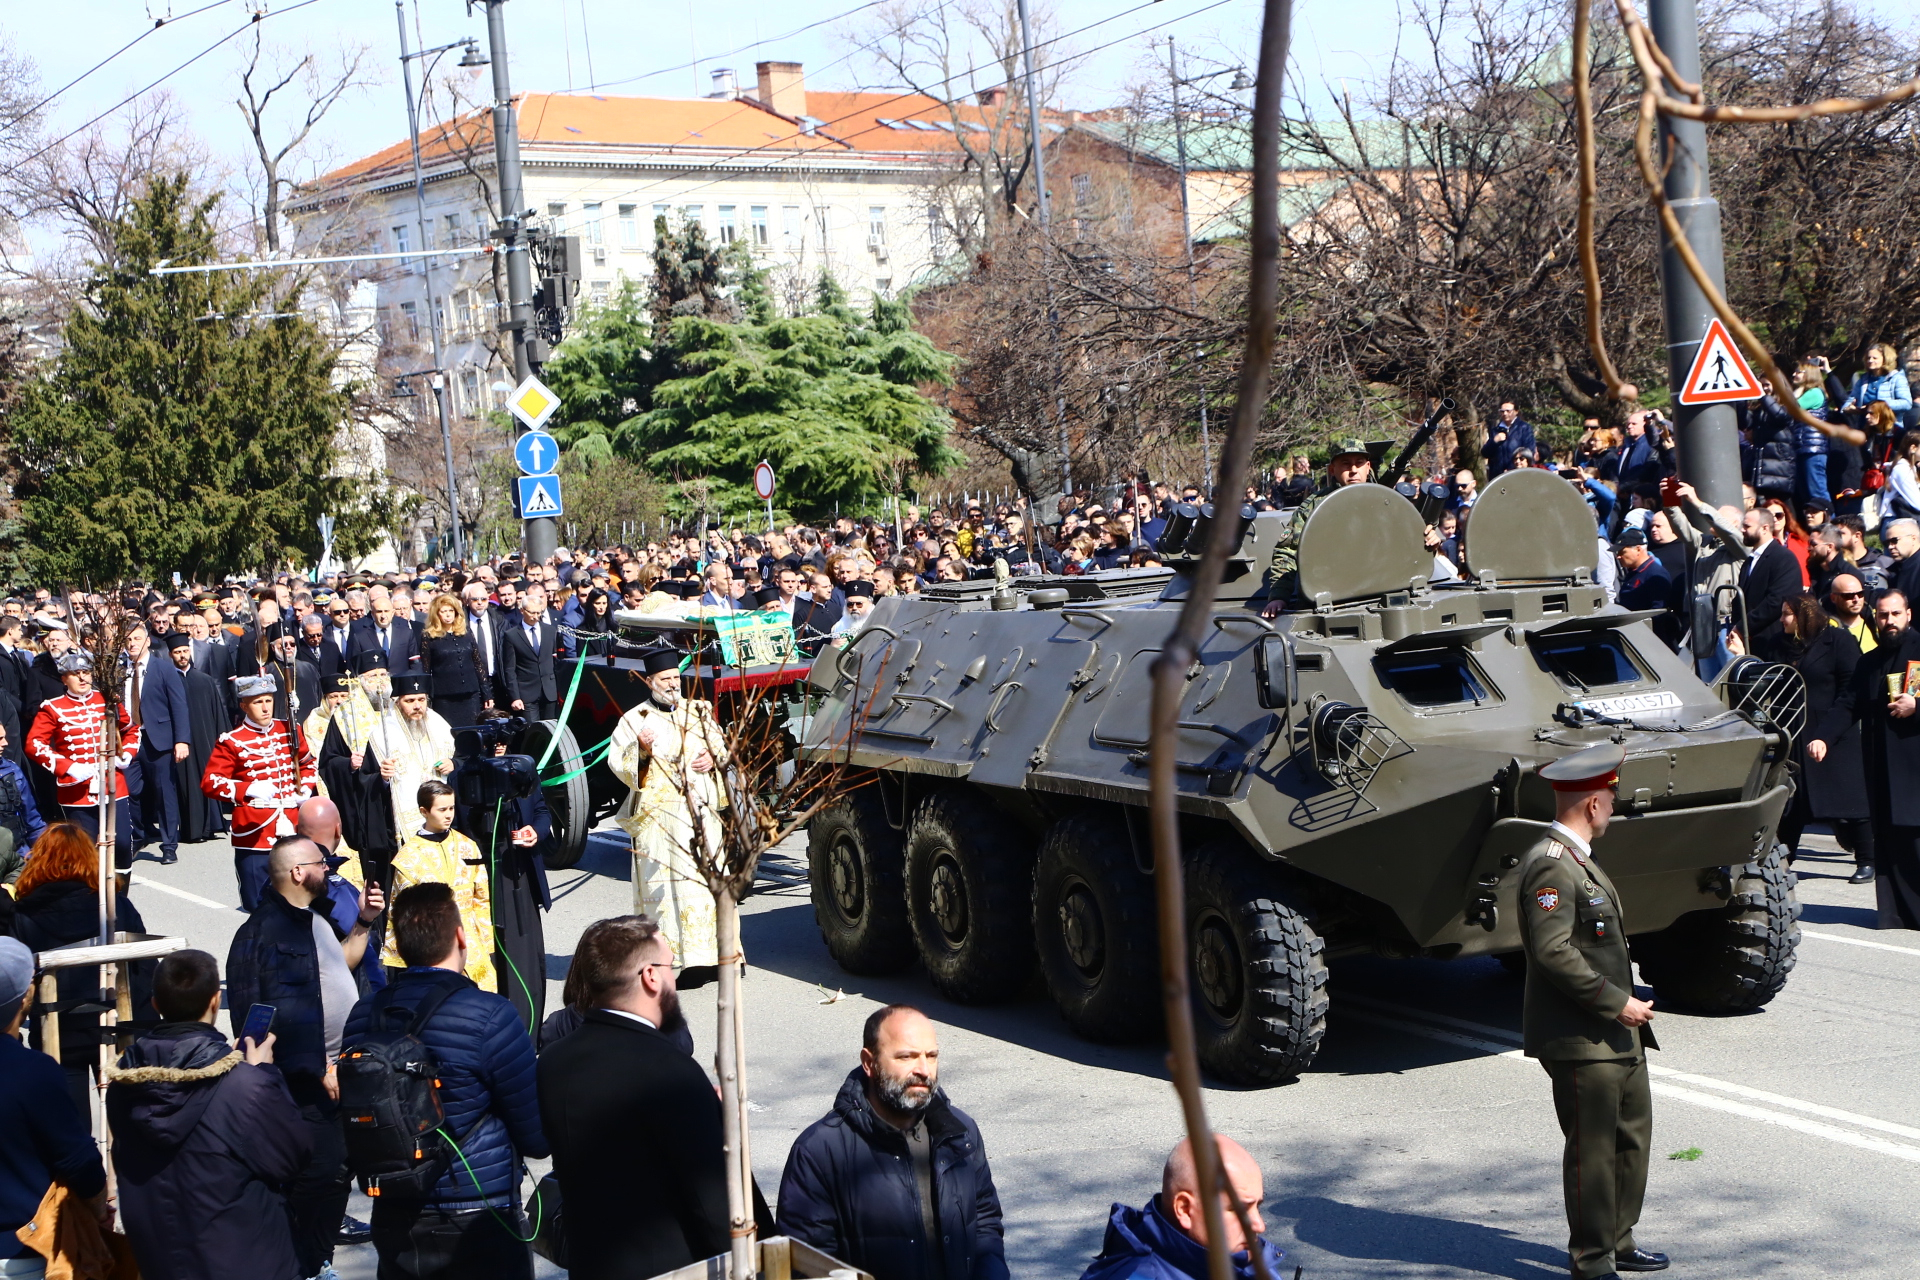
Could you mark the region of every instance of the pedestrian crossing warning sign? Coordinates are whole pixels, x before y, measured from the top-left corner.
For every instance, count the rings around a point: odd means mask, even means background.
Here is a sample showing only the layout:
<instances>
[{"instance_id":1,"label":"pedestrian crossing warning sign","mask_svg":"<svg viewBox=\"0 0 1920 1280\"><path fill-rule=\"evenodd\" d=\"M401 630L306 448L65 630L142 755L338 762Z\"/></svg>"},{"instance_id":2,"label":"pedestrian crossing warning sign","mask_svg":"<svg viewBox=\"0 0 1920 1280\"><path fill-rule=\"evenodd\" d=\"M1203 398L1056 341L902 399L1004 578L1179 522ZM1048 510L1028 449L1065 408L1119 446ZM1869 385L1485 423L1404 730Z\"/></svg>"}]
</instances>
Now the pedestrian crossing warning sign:
<instances>
[{"instance_id":1,"label":"pedestrian crossing warning sign","mask_svg":"<svg viewBox=\"0 0 1920 1280\"><path fill-rule=\"evenodd\" d=\"M518 477L517 481L520 510L519 514L522 519L536 518L559 517L564 511L559 478L552 475Z\"/></svg>"},{"instance_id":2,"label":"pedestrian crossing warning sign","mask_svg":"<svg viewBox=\"0 0 1920 1280\"><path fill-rule=\"evenodd\" d=\"M1716 316L1710 320L1695 358L1677 398L1681 404L1697 405L1756 399L1763 394L1760 382L1740 352L1720 318Z\"/></svg>"}]
</instances>

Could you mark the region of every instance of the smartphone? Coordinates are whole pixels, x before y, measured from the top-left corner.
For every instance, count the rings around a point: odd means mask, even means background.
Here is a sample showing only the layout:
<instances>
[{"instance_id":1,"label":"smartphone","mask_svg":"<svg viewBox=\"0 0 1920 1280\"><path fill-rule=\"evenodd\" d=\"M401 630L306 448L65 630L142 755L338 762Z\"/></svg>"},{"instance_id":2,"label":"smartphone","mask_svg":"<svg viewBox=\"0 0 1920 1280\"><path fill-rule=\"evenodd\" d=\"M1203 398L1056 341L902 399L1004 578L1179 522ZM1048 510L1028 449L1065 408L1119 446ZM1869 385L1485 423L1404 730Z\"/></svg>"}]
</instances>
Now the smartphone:
<instances>
[{"instance_id":1,"label":"smartphone","mask_svg":"<svg viewBox=\"0 0 1920 1280\"><path fill-rule=\"evenodd\" d=\"M269 1033L277 1010L275 1005L256 1003L250 1006L239 1037L242 1042L251 1041L257 1045L262 1044Z\"/></svg>"}]
</instances>

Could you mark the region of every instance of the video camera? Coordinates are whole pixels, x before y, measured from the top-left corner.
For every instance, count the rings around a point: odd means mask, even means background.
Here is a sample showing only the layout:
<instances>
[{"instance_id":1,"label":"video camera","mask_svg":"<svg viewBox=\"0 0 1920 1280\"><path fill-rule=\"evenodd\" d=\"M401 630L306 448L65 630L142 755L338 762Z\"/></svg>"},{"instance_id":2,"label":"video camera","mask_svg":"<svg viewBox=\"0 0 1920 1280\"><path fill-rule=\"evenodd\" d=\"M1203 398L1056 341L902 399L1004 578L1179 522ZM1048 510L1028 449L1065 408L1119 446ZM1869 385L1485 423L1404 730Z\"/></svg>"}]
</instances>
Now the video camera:
<instances>
[{"instance_id":1,"label":"video camera","mask_svg":"<svg viewBox=\"0 0 1920 1280\"><path fill-rule=\"evenodd\" d=\"M510 753L530 725L525 716L503 716L454 730L456 770L453 779L459 805L465 808L489 807L507 800L517 800L532 795L539 785L537 764L531 756ZM495 755L496 749L505 744L510 754Z\"/></svg>"}]
</instances>

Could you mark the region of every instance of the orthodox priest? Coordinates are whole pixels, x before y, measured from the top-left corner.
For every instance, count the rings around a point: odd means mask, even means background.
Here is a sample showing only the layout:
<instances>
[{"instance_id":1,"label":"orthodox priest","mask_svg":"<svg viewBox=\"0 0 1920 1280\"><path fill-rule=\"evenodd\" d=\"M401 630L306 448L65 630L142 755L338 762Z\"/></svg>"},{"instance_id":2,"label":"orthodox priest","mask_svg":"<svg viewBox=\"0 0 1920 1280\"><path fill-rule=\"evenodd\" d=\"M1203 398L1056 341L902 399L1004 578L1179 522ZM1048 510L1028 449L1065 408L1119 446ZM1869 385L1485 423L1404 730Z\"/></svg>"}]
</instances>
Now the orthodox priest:
<instances>
[{"instance_id":1,"label":"orthodox priest","mask_svg":"<svg viewBox=\"0 0 1920 1280\"><path fill-rule=\"evenodd\" d=\"M509 999L531 1029L539 1027L544 1019L545 951L543 912L552 908L543 855L553 831L553 817L538 784L526 796L463 808L459 823L485 857L491 880L491 907L494 924L495 967L502 995ZM468 786L469 778L485 769L486 761L469 754L452 782L463 797L481 789ZM504 741L490 748L495 759L509 754Z\"/></svg>"},{"instance_id":2,"label":"orthodox priest","mask_svg":"<svg viewBox=\"0 0 1920 1280\"><path fill-rule=\"evenodd\" d=\"M235 690L243 716L241 724L219 738L200 783L203 794L233 805L232 837L242 909L251 914L268 884L268 851L277 837L295 834L298 804L312 794L317 780L312 753L298 727L272 715L278 690L272 675L238 677Z\"/></svg>"},{"instance_id":3,"label":"orthodox priest","mask_svg":"<svg viewBox=\"0 0 1920 1280\"><path fill-rule=\"evenodd\" d=\"M684 968L677 984L684 990L703 985L718 976L717 915L714 899L693 852L696 827L710 862L719 857L726 797L721 772L727 761L724 737L708 701L685 698L680 673L681 653L659 649L642 658L649 697L622 717L611 736L608 760L613 773L632 790L616 819L632 838L635 911L656 920Z\"/></svg>"},{"instance_id":4,"label":"orthodox priest","mask_svg":"<svg viewBox=\"0 0 1920 1280\"><path fill-rule=\"evenodd\" d=\"M412 832L421 824L417 796L423 781L443 781L453 771L455 746L450 725L429 706L428 676L404 673L392 676L393 705L374 740L381 776L387 781L396 832Z\"/></svg>"},{"instance_id":5,"label":"orthodox priest","mask_svg":"<svg viewBox=\"0 0 1920 1280\"><path fill-rule=\"evenodd\" d=\"M325 705L310 715L306 730L308 742L319 741L318 763L322 792L337 807L343 842L358 856L363 881L389 886L388 870L399 843L388 784L381 772L381 759L370 747L370 738L379 718L373 712L358 677L341 671L327 678Z\"/></svg>"},{"instance_id":6,"label":"orthodox priest","mask_svg":"<svg viewBox=\"0 0 1920 1280\"><path fill-rule=\"evenodd\" d=\"M223 692L212 677L194 667L194 642L187 634L175 633L165 639L171 661L182 674L188 710L187 737L190 752L185 760L175 760L176 792L179 798L179 840L184 843L196 843L208 840L226 828L219 804L201 791L199 784L220 735L228 728Z\"/></svg>"}]
</instances>

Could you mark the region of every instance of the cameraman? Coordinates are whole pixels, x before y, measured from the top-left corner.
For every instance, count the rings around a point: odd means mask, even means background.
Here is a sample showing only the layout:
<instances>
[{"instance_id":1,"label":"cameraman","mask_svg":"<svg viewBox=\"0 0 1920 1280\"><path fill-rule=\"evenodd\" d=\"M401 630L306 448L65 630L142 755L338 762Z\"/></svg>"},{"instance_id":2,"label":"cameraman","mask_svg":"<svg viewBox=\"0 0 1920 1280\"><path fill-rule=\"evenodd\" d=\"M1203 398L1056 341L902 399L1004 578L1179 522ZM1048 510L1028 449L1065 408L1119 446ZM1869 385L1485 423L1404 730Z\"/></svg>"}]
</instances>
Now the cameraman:
<instances>
[{"instance_id":1,"label":"cameraman","mask_svg":"<svg viewBox=\"0 0 1920 1280\"><path fill-rule=\"evenodd\" d=\"M499 992L510 1000L526 1025L536 1029L543 1019L546 988L544 927L541 913L552 908L543 855L554 833L552 815L539 785L533 757L509 754L509 741L525 731L525 718L511 717L459 736L462 748L473 742L472 753L459 756L452 779L460 804L460 828L476 843L493 877L494 949Z\"/></svg>"}]
</instances>

